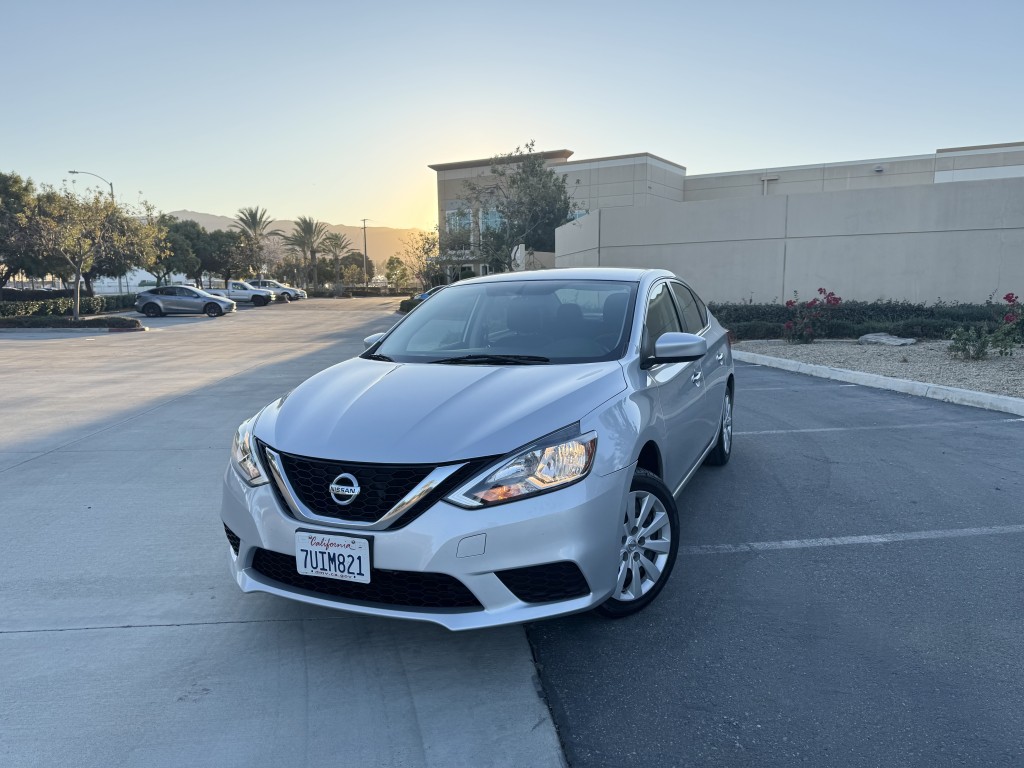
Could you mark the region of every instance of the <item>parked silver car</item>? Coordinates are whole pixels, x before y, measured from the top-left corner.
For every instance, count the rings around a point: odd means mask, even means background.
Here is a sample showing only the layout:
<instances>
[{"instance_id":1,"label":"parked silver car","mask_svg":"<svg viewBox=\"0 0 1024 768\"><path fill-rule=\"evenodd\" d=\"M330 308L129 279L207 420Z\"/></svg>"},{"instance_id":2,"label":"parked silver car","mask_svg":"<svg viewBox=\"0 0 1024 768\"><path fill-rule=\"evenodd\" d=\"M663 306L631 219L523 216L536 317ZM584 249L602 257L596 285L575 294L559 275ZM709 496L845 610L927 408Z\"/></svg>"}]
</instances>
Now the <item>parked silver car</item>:
<instances>
[{"instance_id":1,"label":"parked silver car","mask_svg":"<svg viewBox=\"0 0 1024 768\"><path fill-rule=\"evenodd\" d=\"M239 426L224 483L222 518L229 543L232 570L239 587L357 613L422 620L458 630L517 623L595 608L609 617L627 616L651 603L670 577L681 531L674 499L702 463L725 464L731 456L734 370L727 334L689 287L663 270L578 269L494 275L450 285L385 333L367 338L367 352L319 373Z\"/></svg>"},{"instance_id":2,"label":"parked silver car","mask_svg":"<svg viewBox=\"0 0 1024 768\"><path fill-rule=\"evenodd\" d=\"M164 286L139 293L136 298L135 310L149 317L158 317L164 314L181 313L199 314L204 313L211 317L216 317L228 312L236 312L236 303L232 300L210 294L200 289L186 286Z\"/></svg>"}]
</instances>

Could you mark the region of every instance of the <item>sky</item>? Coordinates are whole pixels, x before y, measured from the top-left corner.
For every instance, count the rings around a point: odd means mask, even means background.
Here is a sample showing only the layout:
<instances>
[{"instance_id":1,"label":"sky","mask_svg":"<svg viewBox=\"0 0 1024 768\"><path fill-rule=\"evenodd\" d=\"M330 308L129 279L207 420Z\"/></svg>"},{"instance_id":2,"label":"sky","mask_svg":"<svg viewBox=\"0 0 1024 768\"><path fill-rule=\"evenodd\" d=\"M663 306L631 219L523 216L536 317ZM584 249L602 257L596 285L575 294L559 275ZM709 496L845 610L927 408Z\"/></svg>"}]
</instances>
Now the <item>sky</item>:
<instances>
[{"instance_id":1,"label":"sky","mask_svg":"<svg viewBox=\"0 0 1024 768\"><path fill-rule=\"evenodd\" d=\"M1024 141L1024 57L1020 43L1024 2L815 2L505 1L362 2L307 0L75 2L0 0L5 83L0 120L0 168L46 184L107 187L94 177L68 175L68 169L90 171L112 182L120 202L230 216L249 205L266 208L273 218L311 217L333 224L432 228L436 223L436 176L429 164L490 157L534 140L538 150L572 149L574 160L646 151L685 166L693 174L933 153L937 148Z\"/></svg>"}]
</instances>

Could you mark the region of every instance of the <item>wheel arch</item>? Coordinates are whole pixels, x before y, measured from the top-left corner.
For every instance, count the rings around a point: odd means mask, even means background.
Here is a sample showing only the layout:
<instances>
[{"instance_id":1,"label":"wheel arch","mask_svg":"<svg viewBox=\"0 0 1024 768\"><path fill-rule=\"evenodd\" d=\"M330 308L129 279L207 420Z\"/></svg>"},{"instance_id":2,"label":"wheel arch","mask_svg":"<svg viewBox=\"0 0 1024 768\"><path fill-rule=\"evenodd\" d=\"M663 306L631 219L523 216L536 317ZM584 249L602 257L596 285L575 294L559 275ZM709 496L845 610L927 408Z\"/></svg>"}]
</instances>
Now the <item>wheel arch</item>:
<instances>
[{"instance_id":1,"label":"wheel arch","mask_svg":"<svg viewBox=\"0 0 1024 768\"><path fill-rule=\"evenodd\" d=\"M662 459L660 450L657 445L653 440L648 440L640 450L637 461L637 467L648 471L654 474L659 478L663 477L662 470Z\"/></svg>"}]
</instances>

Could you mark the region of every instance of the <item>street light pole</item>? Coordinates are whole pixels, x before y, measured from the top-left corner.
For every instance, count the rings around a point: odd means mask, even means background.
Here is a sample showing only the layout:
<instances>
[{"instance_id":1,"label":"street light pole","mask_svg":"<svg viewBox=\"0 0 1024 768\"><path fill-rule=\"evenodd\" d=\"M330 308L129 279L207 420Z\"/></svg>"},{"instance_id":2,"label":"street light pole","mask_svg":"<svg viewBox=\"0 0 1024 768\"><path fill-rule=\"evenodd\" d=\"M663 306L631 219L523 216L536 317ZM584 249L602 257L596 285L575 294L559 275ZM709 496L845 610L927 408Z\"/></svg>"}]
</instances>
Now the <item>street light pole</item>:
<instances>
[{"instance_id":1,"label":"street light pole","mask_svg":"<svg viewBox=\"0 0 1024 768\"><path fill-rule=\"evenodd\" d=\"M92 172L73 170L69 170L68 173L77 175L80 174L93 176L108 184L110 189L111 202L116 205L116 202L113 183L99 175ZM119 275L118 280L118 292L121 293L121 278ZM127 275L126 278L126 291L127 289Z\"/></svg>"},{"instance_id":2,"label":"street light pole","mask_svg":"<svg viewBox=\"0 0 1024 768\"><path fill-rule=\"evenodd\" d=\"M93 176L108 184L110 188L111 201L115 200L113 183L109 181L101 176L97 174L90 172L75 170L69 170L68 173L73 174L81 174Z\"/></svg>"}]
</instances>

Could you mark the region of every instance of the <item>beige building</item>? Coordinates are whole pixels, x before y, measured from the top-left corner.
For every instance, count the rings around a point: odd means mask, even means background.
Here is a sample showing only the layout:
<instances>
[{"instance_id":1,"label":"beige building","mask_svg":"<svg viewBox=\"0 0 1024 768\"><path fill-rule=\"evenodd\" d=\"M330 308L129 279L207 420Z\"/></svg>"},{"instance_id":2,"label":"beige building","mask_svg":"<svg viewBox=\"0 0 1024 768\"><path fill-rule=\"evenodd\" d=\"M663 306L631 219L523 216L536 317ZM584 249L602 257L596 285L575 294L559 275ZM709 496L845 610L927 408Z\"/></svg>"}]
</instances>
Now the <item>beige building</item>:
<instances>
[{"instance_id":1,"label":"beige building","mask_svg":"<svg viewBox=\"0 0 1024 768\"><path fill-rule=\"evenodd\" d=\"M527 268L550 266L643 266L667 268L682 275L709 301L783 302L795 292L808 297L823 285L848 299L891 299L930 303L940 299L979 302L1011 292L1024 293L1024 142L941 149L929 154L687 176L685 167L646 153L572 161L569 149L543 153L547 166L563 174L578 211L576 220L557 229L554 259L522 260ZM469 211L461 197L464 179L487 180L490 159L429 166L438 173L439 227L462 226L475 238L487 223L487 212Z\"/></svg>"},{"instance_id":2,"label":"beige building","mask_svg":"<svg viewBox=\"0 0 1024 768\"><path fill-rule=\"evenodd\" d=\"M646 153L571 161L572 151L564 149L537 153L545 160L545 166L564 176L569 195L576 209L575 217L579 218L599 208L644 207L661 203L678 203L682 201L686 168ZM455 271L471 270L477 275L487 274L488 265L473 259L473 246L480 242L481 230L496 224L494 213L473 208L465 198L465 182L470 180L486 186L494 177L491 172L493 159L480 159L427 166L437 173L439 231L442 236L455 232L465 232L465 261L450 266L450 277L457 277ZM555 265L555 253L525 253L520 251L516 261L520 269L551 268Z\"/></svg>"}]
</instances>

